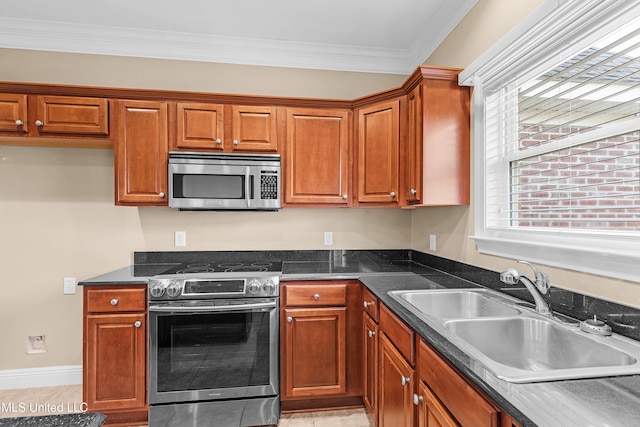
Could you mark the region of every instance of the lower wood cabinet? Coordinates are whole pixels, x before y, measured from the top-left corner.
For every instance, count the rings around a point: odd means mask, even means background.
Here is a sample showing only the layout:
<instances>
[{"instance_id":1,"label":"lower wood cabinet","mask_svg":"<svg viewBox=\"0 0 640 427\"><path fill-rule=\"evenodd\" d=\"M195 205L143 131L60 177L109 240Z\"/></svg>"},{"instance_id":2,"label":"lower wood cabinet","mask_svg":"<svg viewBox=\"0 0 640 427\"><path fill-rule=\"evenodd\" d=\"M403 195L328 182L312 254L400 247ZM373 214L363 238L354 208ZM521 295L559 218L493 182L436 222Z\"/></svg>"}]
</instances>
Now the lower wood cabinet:
<instances>
[{"instance_id":1,"label":"lower wood cabinet","mask_svg":"<svg viewBox=\"0 0 640 427\"><path fill-rule=\"evenodd\" d=\"M378 365L379 359L378 355L379 341L379 327L372 317L368 313L363 313L363 358L362 362L363 370L363 402L370 415L370 421L376 422L378 414Z\"/></svg>"},{"instance_id":2,"label":"lower wood cabinet","mask_svg":"<svg viewBox=\"0 0 640 427\"><path fill-rule=\"evenodd\" d=\"M417 427L459 427L460 425L453 417L423 381L418 381L416 393L414 396L414 403L417 407Z\"/></svg>"},{"instance_id":3,"label":"lower wood cabinet","mask_svg":"<svg viewBox=\"0 0 640 427\"><path fill-rule=\"evenodd\" d=\"M383 331L380 338L379 369L379 404L378 427L413 427L414 423L413 393L414 371L411 366L403 357Z\"/></svg>"},{"instance_id":4,"label":"lower wood cabinet","mask_svg":"<svg viewBox=\"0 0 640 427\"><path fill-rule=\"evenodd\" d=\"M284 282L281 286L281 326L280 330L281 360L281 405L283 411L362 406L362 379L360 367L361 353L359 337L362 325L361 287L358 281L310 281L308 282Z\"/></svg>"},{"instance_id":5,"label":"lower wood cabinet","mask_svg":"<svg viewBox=\"0 0 640 427\"><path fill-rule=\"evenodd\" d=\"M146 387L147 365L146 286L129 287L123 286L86 286L84 292L83 399L89 411L98 411L107 414L106 424L131 425L145 424L147 418L147 392Z\"/></svg>"}]
</instances>

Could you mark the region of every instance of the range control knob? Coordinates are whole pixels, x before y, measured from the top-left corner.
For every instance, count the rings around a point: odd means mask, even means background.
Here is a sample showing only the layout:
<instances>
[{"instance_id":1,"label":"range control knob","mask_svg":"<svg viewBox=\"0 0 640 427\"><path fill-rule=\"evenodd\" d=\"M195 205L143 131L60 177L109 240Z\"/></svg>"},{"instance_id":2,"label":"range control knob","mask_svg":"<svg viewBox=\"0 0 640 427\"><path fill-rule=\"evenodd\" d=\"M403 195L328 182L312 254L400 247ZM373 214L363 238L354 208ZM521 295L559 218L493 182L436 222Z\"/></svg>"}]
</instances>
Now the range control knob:
<instances>
[{"instance_id":1,"label":"range control knob","mask_svg":"<svg viewBox=\"0 0 640 427\"><path fill-rule=\"evenodd\" d=\"M176 283L174 282L170 284L169 285L166 290L168 296L172 297L176 297L180 294L181 290L180 286Z\"/></svg>"},{"instance_id":2,"label":"range control knob","mask_svg":"<svg viewBox=\"0 0 640 427\"><path fill-rule=\"evenodd\" d=\"M264 283L263 288L264 292L267 294L274 294L275 290L276 290L276 286L272 280L268 280Z\"/></svg>"},{"instance_id":3,"label":"range control knob","mask_svg":"<svg viewBox=\"0 0 640 427\"><path fill-rule=\"evenodd\" d=\"M261 289L261 285L259 281L256 279L254 279L250 281L248 285L248 289L249 293L253 294L257 294L260 290Z\"/></svg>"},{"instance_id":4,"label":"range control knob","mask_svg":"<svg viewBox=\"0 0 640 427\"><path fill-rule=\"evenodd\" d=\"M160 283L156 283L150 287L150 293L153 297L158 298L162 296L164 294L165 290L164 286Z\"/></svg>"}]
</instances>

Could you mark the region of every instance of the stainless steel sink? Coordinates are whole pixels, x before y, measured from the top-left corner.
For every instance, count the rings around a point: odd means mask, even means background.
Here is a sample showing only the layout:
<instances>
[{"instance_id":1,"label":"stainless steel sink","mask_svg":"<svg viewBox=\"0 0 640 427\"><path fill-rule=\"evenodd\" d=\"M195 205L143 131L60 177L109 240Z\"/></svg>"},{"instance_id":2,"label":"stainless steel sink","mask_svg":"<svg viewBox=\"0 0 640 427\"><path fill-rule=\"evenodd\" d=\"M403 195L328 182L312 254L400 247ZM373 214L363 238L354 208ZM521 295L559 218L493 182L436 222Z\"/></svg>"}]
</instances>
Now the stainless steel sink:
<instances>
[{"instance_id":1,"label":"stainless steel sink","mask_svg":"<svg viewBox=\"0 0 640 427\"><path fill-rule=\"evenodd\" d=\"M390 292L391 296L402 303L414 312L439 319L450 319L488 317L502 317L519 315L521 311L499 299L499 296L487 290L479 289L475 290L428 290L394 291Z\"/></svg>"},{"instance_id":2,"label":"stainless steel sink","mask_svg":"<svg viewBox=\"0 0 640 427\"><path fill-rule=\"evenodd\" d=\"M477 352L476 357L499 377L514 382L522 382L618 375L640 372L640 367L637 362L638 350L626 346L619 338L609 337L592 337L580 331L576 328L570 329L550 319L540 318L525 315L517 318L505 318L447 321L444 325L446 329L461 339ZM636 358L628 353L634 351Z\"/></svg>"},{"instance_id":3,"label":"stainless steel sink","mask_svg":"<svg viewBox=\"0 0 640 427\"><path fill-rule=\"evenodd\" d=\"M391 291L389 295L499 378L518 383L624 375L640 374L640 343L616 334L609 337L598 336L581 331L576 325L570 326L555 319L538 314L533 310L518 306L519 300L488 289L448 289Z\"/></svg>"}]
</instances>

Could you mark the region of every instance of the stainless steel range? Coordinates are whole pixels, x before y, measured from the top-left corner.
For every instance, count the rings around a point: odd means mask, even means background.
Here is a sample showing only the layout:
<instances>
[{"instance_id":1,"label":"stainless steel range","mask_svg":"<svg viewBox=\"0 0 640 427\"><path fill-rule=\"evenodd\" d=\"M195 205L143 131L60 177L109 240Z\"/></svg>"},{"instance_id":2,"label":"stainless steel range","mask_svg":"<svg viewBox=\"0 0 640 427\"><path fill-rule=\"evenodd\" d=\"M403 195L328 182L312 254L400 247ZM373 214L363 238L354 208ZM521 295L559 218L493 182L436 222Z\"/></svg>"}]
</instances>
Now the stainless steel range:
<instances>
[{"instance_id":1,"label":"stainless steel range","mask_svg":"<svg viewBox=\"0 0 640 427\"><path fill-rule=\"evenodd\" d=\"M280 263L265 262L245 263L222 263L195 262L184 264L149 281L149 427L200 427L207 426L242 427L277 424L280 412L278 367L279 363L278 328Z\"/></svg>"}]
</instances>

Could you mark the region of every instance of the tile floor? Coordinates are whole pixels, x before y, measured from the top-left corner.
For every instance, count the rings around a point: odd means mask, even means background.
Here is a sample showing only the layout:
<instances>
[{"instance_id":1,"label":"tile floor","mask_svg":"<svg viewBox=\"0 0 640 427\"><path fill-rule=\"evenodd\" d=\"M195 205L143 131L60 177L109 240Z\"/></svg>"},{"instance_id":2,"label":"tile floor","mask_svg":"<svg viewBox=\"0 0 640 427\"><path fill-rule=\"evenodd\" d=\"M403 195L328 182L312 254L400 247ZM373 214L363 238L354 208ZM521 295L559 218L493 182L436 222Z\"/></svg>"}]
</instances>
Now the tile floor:
<instances>
[{"instance_id":1,"label":"tile floor","mask_svg":"<svg viewBox=\"0 0 640 427\"><path fill-rule=\"evenodd\" d=\"M72 412L82 404L82 392L81 385L63 386L8 390L0 390L0 418L14 417L18 416L51 414L60 409L64 412ZM330 411L288 414L282 416L278 427L371 427L364 409L349 409L351 410Z\"/></svg>"}]
</instances>

